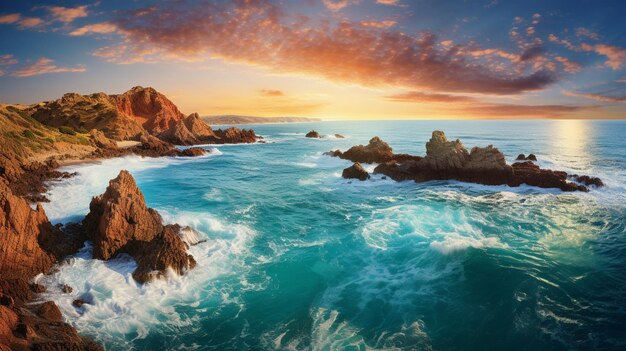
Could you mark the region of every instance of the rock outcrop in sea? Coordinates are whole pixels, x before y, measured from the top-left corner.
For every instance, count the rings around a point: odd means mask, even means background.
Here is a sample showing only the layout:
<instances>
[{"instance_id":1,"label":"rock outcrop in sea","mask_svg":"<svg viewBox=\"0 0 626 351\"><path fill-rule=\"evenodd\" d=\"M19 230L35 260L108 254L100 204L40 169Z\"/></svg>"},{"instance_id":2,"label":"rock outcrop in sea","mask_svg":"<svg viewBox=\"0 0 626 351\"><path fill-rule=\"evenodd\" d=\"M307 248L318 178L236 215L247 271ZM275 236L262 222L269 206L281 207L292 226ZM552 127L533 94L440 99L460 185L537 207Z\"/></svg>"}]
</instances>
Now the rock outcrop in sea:
<instances>
[{"instance_id":1,"label":"rock outcrop in sea","mask_svg":"<svg viewBox=\"0 0 626 351\"><path fill-rule=\"evenodd\" d=\"M305 137L310 138L321 138L321 136L317 131L313 130L310 130L305 136Z\"/></svg>"},{"instance_id":2,"label":"rock outcrop in sea","mask_svg":"<svg viewBox=\"0 0 626 351\"><path fill-rule=\"evenodd\" d=\"M375 168L374 173L381 173L397 181L406 180L413 180L419 182L434 180L455 180L490 185L507 185L515 187L524 184L545 188L558 188L564 191L588 191L588 185L604 186L600 178L574 175L569 177L566 172L542 169L530 161L507 164L503 153L491 145L484 147L474 147L469 152L459 140L449 141L442 131L434 131L431 138L426 144L426 157L401 154L393 154L392 149L389 145L377 137L372 138L367 146L361 145L355 146L344 152L338 150L327 153L328 155L362 163L381 163ZM568 180L573 178L574 182Z\"/></svg>"},{"instance_id":3,"label":"rock outcrop in sea","mask_svg":"<svg viewBox=\"0 0 626 351\"><path fill-rule=\"evenodd\" d=\"M180 275L197 265L193 257L186 252L188 248L179 235L181 227L177 225L163 225L161 217L157 211L147 207L143 195L137 186L132 176L126 171L121 171L116 179L111 180L105 192L101 195L94 197L90 204L90 211L83 221L83 225L88 237L93 243L93 257L99 259L108 260L122 253L130 254L136 261L138 266L132 276L139 282L143 283L162 276L169 268Z\"/></svg>"},{"instance_id":4,"label":"rock outcrop in sea","mask_svg":"<svg viewBox=\"0 0 626 351\"><path fill-rule=\"evenodd\" d=\"M351 166L343 170L342 175L343 178L350 179L358 179L362 181L364 181L370 178L370 176L366 170L364 169L360 163L356 162Z\"/></svg>"}]
</instances>

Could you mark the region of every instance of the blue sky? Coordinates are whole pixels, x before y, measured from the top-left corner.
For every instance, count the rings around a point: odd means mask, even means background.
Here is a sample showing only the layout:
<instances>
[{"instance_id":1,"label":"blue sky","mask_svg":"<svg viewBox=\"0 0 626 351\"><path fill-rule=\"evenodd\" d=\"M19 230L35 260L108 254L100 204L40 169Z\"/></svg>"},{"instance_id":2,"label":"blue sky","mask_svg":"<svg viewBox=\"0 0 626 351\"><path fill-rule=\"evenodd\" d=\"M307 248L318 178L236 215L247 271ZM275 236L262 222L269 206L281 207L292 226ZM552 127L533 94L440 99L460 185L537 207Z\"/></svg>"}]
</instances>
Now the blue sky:
<instances>
[{"instance_id":1,"label":"blue sky","mask_svg":"<svg viewBox=\"0 0 626 351\"><path fill-rule=\"evenodd\" d=\"M67 91L120 93L136 85L153 86L170 97L185 113L197 112L201 114L296 115L338 119L485 118L626 118L626 27L623 23L626 1L485 1L332 0L278 1L267 0L181 1L19 1L0 4L0 103L30 103L58 98Z\"/></svg>"}]
</instances>

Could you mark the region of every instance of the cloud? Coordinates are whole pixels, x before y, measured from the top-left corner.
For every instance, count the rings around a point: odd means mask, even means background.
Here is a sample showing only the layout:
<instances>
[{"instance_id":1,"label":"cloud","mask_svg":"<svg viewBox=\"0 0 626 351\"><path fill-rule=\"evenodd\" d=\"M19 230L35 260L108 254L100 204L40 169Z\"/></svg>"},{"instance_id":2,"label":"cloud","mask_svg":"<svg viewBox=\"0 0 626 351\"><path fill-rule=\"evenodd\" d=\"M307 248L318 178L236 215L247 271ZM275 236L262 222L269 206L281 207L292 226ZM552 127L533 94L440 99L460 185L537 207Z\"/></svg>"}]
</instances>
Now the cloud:
<instances>
[{"instance_id":1,"label":"cloud","mask_svg":"<svg viewBox=\"0 0 626 351\"><path fill-rule=\"evenodd\" d=\"M275 4L264 0L238 0L230 2L203 2L202 6L183 3L158 8L140 17L121 15L114 23L122 34L119 43L96 50L93 54L118 63L151 62L165 59L200 60L219 58L227 61L261 66L282 74L302 74L371 87L391 86L417 90L457 92L475 92L491 94L514 94L542 89L557 81L557 74L546 69L518 69L519 62L496 62L498 55L516 58L518 54L505 54L502 50L484 53L480 58L469 52L480 50L458 44L448 47L439 46L437 36L429 32L410 35L387 28L364 27L358 23L343 20L336 24L326 21L316 22L295 20Z\"/></svg>"},{"instance_id":2,"label":"cloud","mask_svg":"<svg viewBox=\"0 0 626 351\"><path fill-rule=\"evenodd\" d=\"M621 83L626 83L626 76L625 76L621 78L617 80L616 81L616 82Z\"/></svg>"},{"instance_id":3,"label":"cloud","mask_svg":"<svg viewBox=\"0 0 626 351\"><path fill-rule=\"evenodd\" d=\"M400 6L400 4L399 0L376 0L376 2L377 4L388 5Z\"/></svg>"},{"instance_id":4,"label":"cloud","mask_svg":"<svg viewBox=\"0 0 626 351\"><path fill-rule=\"evenodd\" d=\"M6 73L5 67L8 66L14 65L18 63L18 61L13 55L9 54L4 54L6 55L0 55L0 76L4 76Z\"/></svg>"},{"instance_id":5,"label":"cloud","mask_svg":"<svg viewBox=\"0 0 626 351\"><path fill-rule=\"evenodd\" d=\"M603 44L590 45L583 43L580 48L584 51L592 51L596 53L607 57L607 61L605 62L605 66L612 68L613 70L617 70L621 69L624 64L626 60L626 50L620 47Z\"/></svg>"},{"instance_id":6,"label":"cloud","mask_svg":"<svg viewBox=\"0 0 626 351\"><path fill-rule=\"evenodd\" d=\"M13 14L9 14L0 16L0 24L11 24L17 22L21 17L21 15L17 13Z\"/></svg>"},{"instance_id":7,"label":"cloud","mask_svg":"<svg viewBox=\"0 0 626 351\"><path fill-rule=\"evenodd\" d=\"M119 31L116 25L112 23L106 22L100 22L102 23L89 24L74 30L69 33L70 36L82 36L88 34L94 34L92 33L102 34L113 33Z\"/></svg>"},{"instance_id":8,"label":"cloud","mask_svg":"<svg viewBox=\"0 0 626 351\"><path fill-rule=\"evenodd\" d=\"M12 75L16 77L29 77L37 75L52 73L71 72L85 72L86 70L85 66L80 65L73 67L59 67L54 64L54 61L48 58L43 57L38 59L33 65L27 66L15 71Z\"/></svg>"},{"instance_id":9,"label":"cloud","mask_svg":"<svg viewBox=\"0 0 626 351\"><path fill-rule=\"evenodd\" d=\"M44 24L44 22L41 18L33 17L23 17L17 22L18 26L18 28L23 29L29 29L33 28L38 27Z\"/></svg>"},{"instance_id":10,"label":"cloud","mask_svg":"<svg viewBox=\"0 0 626 351\"><path fill-rule=\"evenodd\" d=\"M324 3L325 7L331 11L336 12L341 10L345 8L355 2L352 0L323 0L323 5Z\"/></svg>"},{"instance_id":11,"label":"cloud","mask_svg":"<svg viewBox=\"0 0 626 351\"><path fill-rule=\"evenodd\" d=\"M45 7L50 13L54 20L68 24L79 18L87 17L88 13L87 9L88 5L84 5L72 8L68 8L59 6L51 6Z\"/></svg>"},{"instance_id":12,"label":"cloud","mask_svg":"<svg viewBox=\"0 0 626 351\"><path fill-rule=\"evenodd\" d=\"M580 71L581 69L581 65L566 58L561 56L557 56L556 55L555 60L562 64L563 68L564 66L564 71L570 73L576 73Z\"/></svg>"},{"instance_id":13,"label":"cloud","mask_svg":"<svg viewBox=\"0 0 626 351\"><path fill-rule=\"evenodd\" d=\"M476 105L466 107L462 109L467 113L473 114L484 117L530 117L553 118L563 117L575 112L597 108L594 106L556 105L532 105L510 104L478 104Z\"/></svg>"},{"instance_id":14,"label":"cloud","mask_svg":"<svg viewBox=\"0 0 626 351\"><path fill-rule=\"evenodd\" d=\"M361 25L366 27L383 28L389 28L394 26L398 23L396 21L390 20L379 21L371 20L367 20L365 21L361 21L360 23Z\"/></svg>"},{"instance_id":15,"label":"cloud","mask_svg":"<svg viewBox=\"0 0 626 351\"><path fill-rule=\"evenodd\" d=\"M278 90L271 90L263 89L261 90L260 91L261 95L265 97L281 97L285 95L282 91Z\"/></svg>"},{"instance_id":16,"label":"cloud","mask_svg":"<svg viewBox=\"0 0 626 351\"><path fill-rule=\"evenodd\" d=\"M577 37L586 37L595 40L599 40L599 35L596 33L586 28L582 27L578 27L575 31Z\"/></svg>"},{"instance_id":17,"label":"cloud","mask_svg":"<svg viewBox=\"0 0 626 351\"><path fill-rule=\"evenodd\" d=\"M384 97L388 100L396 102L413 102L418 103L447 102L466 102L475 101L475 99L471 97L459 95L444 94L436 93L428 93L424 92L412 91L388 96Z\"/></svg>"},{"instance_id":18,"label":"cloud","mask_svg":"<svg viewBox=\"0 0 626 351\"><path fill-rule=\"evenodd\" d=\"M570 91L564 90L563 93L568 96L584 98L603 102L622 103L626 102L626 96L612 96L599 94L587 93L581 93Z\"/></svg>"}]
</instances>

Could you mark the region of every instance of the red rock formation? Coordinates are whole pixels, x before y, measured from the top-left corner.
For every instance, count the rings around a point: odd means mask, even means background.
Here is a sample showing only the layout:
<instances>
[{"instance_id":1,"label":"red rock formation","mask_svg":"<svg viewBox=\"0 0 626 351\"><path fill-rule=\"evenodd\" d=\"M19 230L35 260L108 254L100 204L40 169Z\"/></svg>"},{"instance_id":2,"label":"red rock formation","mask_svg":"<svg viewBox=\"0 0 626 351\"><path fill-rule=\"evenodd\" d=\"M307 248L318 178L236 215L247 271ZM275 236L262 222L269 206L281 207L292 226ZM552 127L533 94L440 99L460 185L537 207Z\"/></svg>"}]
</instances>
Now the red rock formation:
<instances>
[{"instance_id":1,"label":"red rock formation","mask_svg":"<svg viewBox=\"0 0 626 351\"><path fill-rule=\"evenodd\" d=\"M119 111L135 120L146 130L153 135L157 135L173 127L176 123L185 117L179 110L173 102L172 102L164 95L149 87L145 88L137 86L122 94L111 96L114 101Z\"/></svg>"},{"instance_id":2,"label":"red rock formation","mask_svg":"<svg viewBox=\"0 0 626 351\"><path fill-rule=\"evenodd\" d=\"M42 292L42 287L36 284L29 284L29 279L36 274L48 272L58 258L77 248L77 242L73 236L66 236L50 224L41 205L33 210L26 200L13 194L10 188L0 179L0 350L103 350L100 346L79 336L76 330L61 320L61 314L57 306L50 301L39 304L28 303L36 292Z\"/></svg>"},{"instance_id":3,"label":"red rock formation","mask_svg":"<svg viewBox=\"0 0 626 351\"><path fill-rule=\"evenodd\" d=\"M90 205L90 211L83 222L86 231L93 242L93 252L94 258L107 260L122 252L133 256L139 265L133 275L138 282L145 282L154 277L164 274L169 267L179 274L195 266L195 261L192 256L187 254L187 245L183 242L178 233L180 226L163 226L161 216L153 209L147 207L142 193L138 188L132 176L126 171L121 171L117 178L111 180L104 194L93 198Z\"/></svg>"},{"instance_id":4,"label":"red rock formation","mask_svg":"<svg viewBox=\"0 0 626 351\"><path fill-rule=\"evenodd\" d=\"M450 179L488 185L502 185L517 186L524 184L545 188L558 188L564 191L589 191L585 186L567 180L567 173L543 169L529 161L516 163L511 166L506 163L504 155L496 148L490 145L486 147L474 147L469 153L459 140L449 142L442 131L434 131L430 140L426 145L427 155L423 157L408 155L394 155L388 145L377 138L372 139L369 146L354 146L344 153L337 151L327 154L358 162L384 162L375 168L374 172L383 174L399 181L404 180L424 181L435 180L446 180ZM576 181L583 184L601 186L603 181L595 177L573 176Z\"/></svg>"}]
</instances>

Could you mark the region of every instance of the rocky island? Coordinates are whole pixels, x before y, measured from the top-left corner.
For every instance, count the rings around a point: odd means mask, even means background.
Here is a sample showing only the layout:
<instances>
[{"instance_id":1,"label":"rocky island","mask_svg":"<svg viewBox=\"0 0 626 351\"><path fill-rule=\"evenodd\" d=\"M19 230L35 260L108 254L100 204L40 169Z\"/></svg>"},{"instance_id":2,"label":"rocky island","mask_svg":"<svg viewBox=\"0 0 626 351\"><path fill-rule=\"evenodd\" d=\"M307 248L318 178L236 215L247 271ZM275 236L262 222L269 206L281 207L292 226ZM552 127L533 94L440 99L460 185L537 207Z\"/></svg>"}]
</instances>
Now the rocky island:
<instances>
[{"instance_id":1,"label":"rocky island","mask_svg":"<svg viewBox=\"0 0 626 351\"><path fill-rule=\"evenodd\" d=\"M412 180L419 182L434 180L454 180L489 185L506 185L514 187L524 184L545 188L556 188L566 191L589 191L588 186L600 187L604 185L600 178L585 176L569 175L565 172L542 169L531 161L537 159L532 153L528 158L524 157L525 162L516 162L511 165L507 164L503 153L491 145L484 147L475 147L468 151L459 140L449 142L443 131L434 131L431 138L426 144L426 153L425 157L403 154L394 154L392 149L388 144L377 137L372 138L367 145L357 145L344 152L337 150L326 154L351 161L356 163L343 171L343 178L357 178L362 180L367 179L359 163L380 163L373 172L383 174L397 181Z\"/></svg>"}]
</instances>

